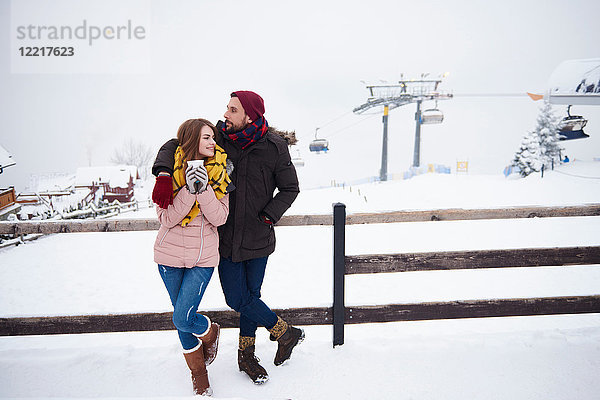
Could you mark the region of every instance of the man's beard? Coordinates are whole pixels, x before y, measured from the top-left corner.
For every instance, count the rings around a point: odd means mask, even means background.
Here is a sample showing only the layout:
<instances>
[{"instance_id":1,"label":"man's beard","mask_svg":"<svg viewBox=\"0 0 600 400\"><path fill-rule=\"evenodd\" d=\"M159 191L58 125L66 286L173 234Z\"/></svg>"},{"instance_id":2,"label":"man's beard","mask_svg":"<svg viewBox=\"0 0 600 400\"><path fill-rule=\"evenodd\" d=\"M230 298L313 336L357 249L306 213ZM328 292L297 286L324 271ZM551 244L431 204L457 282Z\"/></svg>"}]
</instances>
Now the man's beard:
<instances>
[{"instance_id":1,"label":"man's beard","mask_svg":"<svg viewBox=\"0 0 600 400\"><path fill-rule=\"evenodd\" d=\"M225 133L229 134L239 132L245 129L248 125L249 124L241 125L235 125L230 121L225 120Z\"/></svg>"}]
</instances>

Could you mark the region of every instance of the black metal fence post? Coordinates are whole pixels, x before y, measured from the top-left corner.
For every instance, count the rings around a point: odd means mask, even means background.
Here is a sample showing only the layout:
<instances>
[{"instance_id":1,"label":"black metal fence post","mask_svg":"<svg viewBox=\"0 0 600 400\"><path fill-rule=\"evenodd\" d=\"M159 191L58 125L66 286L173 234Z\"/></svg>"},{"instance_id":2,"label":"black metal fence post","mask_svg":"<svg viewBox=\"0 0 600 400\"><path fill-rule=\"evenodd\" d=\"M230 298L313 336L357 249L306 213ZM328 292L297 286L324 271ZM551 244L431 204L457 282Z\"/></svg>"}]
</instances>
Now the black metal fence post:
<instances>
[{"instance_id":1,"label":"black metal fence post","mask_svg":"<svg viewBox=\"0 0 600 400\"><path fill-rule=\"evenodd\" d=\"M333 206L333 228L334 226L333 262L334 266L333 271L333 279L334 283L333 292L333 347L344 344L344 325L345 315L344 292L345 258L345 230L346 206L342 203L335 203Z\"/></svg>"}]
</instances>

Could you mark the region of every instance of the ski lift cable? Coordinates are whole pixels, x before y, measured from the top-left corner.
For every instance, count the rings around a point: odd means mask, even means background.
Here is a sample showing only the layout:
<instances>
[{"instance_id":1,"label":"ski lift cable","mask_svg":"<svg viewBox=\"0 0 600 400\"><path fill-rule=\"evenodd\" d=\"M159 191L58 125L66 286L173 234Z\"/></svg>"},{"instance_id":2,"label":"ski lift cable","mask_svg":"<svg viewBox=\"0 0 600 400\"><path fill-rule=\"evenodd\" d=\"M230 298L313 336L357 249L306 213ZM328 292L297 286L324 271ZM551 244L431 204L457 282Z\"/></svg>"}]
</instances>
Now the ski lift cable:
<instances>
[{"instance_id":1,"label":"ski lift cable","mask_svg":"<svg viewBox=\"0 0 600 400\"><path fill-rule=\"evenodd\" d=\"M464 93L460 94L454 94L455 97L522 97L528 95L525 93ZM339 129L327 135L319 135L322 137L331 137L336 135L341 132L376 116L381 115L380 111L371 114L369 113L366 117L359 121ZM327 122L316 128L316 132L317 131L353 113L353 111L349 111ZM436 102L436 109L437 107L437 100Z\"/></svg>"},{"instance_id":2,"label":"ski lift cable","mask_svg":"<svg viewBox=\"0 0 600 400\"><path fill-rule=\"evenodd\" d=\"M371 119L376 116L381 115L379 114L372 114L354 123L339 129L328 135L328 137L330 137L334 136L339 133L354 126L366 121L366 120Z\"/></svg>"},{"instance_id":3,"label":"ski lift cable","mask_svg":"<svg viewBox=\"0 0 600 400\"><path fill-rule=\"evenodd\" d=\"M453 97L523 97L527 96L527 93L455 93L454 92Z\"/></svg>"},{"instance_id":4,"label":"ski lift cable","mask_svg":"<svg viewBox=\"0 0 600 400\"><path fill-rule=\"evenodd\" d=\"M353 111L348 111L341 115L317 127L317 131L318 130L333 123L346 116L353 113Z\"/></svg>"},{"instance_id":5,"label":"ski lift cable","mask_svg":"<svg viewBox=\"0 0 600 400\"><path fill-rule=\"evenodd\" d=\"M583 176L579 175L571 174L564 172L556 170L553 171L553 172L574 177L589 179L600 179L600 177L595 177Z\"/></svg>"}]
</instances>

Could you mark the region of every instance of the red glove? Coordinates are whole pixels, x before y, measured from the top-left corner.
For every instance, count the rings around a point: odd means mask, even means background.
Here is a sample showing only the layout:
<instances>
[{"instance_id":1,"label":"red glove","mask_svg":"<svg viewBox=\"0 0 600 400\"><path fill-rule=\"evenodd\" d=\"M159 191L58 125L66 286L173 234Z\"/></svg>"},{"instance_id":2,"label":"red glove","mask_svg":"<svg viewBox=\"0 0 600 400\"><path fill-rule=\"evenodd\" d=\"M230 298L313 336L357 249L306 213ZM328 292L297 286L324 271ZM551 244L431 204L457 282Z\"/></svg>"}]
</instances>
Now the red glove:
<instances>
[{"instance_id":1,"label":"red glove","mask_svg":"<svg viewBox=\"0 0 600 400\"><path fill-rule=\"evenodd\" d=\"M159 175L156 179L155 185L152 194L152 201L162 208L167 209L170 204L173 204L173 194L172 177L168 175Z\"/></svg>"},{"instance_id":2,"label":"red glove","mask_svg":"<svg viewBox=\"0 0 600 400\"><path fill-rule=\"evenodd\" d=\"M259 215L260 221L268 225L273 225L273 221L271 219L266 213L262 212Z\"/></svg>"}]
</instances>

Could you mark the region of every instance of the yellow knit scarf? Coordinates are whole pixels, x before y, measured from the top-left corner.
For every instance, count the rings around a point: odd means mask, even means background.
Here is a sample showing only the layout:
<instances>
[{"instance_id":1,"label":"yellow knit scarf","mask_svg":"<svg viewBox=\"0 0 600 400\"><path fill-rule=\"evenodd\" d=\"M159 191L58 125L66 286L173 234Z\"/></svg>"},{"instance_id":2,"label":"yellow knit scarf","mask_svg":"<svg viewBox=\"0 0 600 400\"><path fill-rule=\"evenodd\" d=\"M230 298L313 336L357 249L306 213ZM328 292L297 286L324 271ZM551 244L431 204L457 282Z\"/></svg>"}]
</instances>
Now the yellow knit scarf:
<instances>
[{"instance_id":1,"label":"yellow knit scarf","mask_svg":"<svg viewBox=\"0 0 600 400\"><path fill-rule=\"evenodd\" d=\"M214 190L217 199L223 198L227 193L227 189L231 181L225 169L227 156L224 150L219 146L215 144L215 155L204 160L204 164L208 173L208 183ZM175 196L186 184L185 170L184 167L185 155L181 147L182 146L178 146L175 153L175 159L173 177L173 195ZM194 205L180 224L185 227L199 214L200 208L196 201Z\"/></svg>"}]
</instances>

